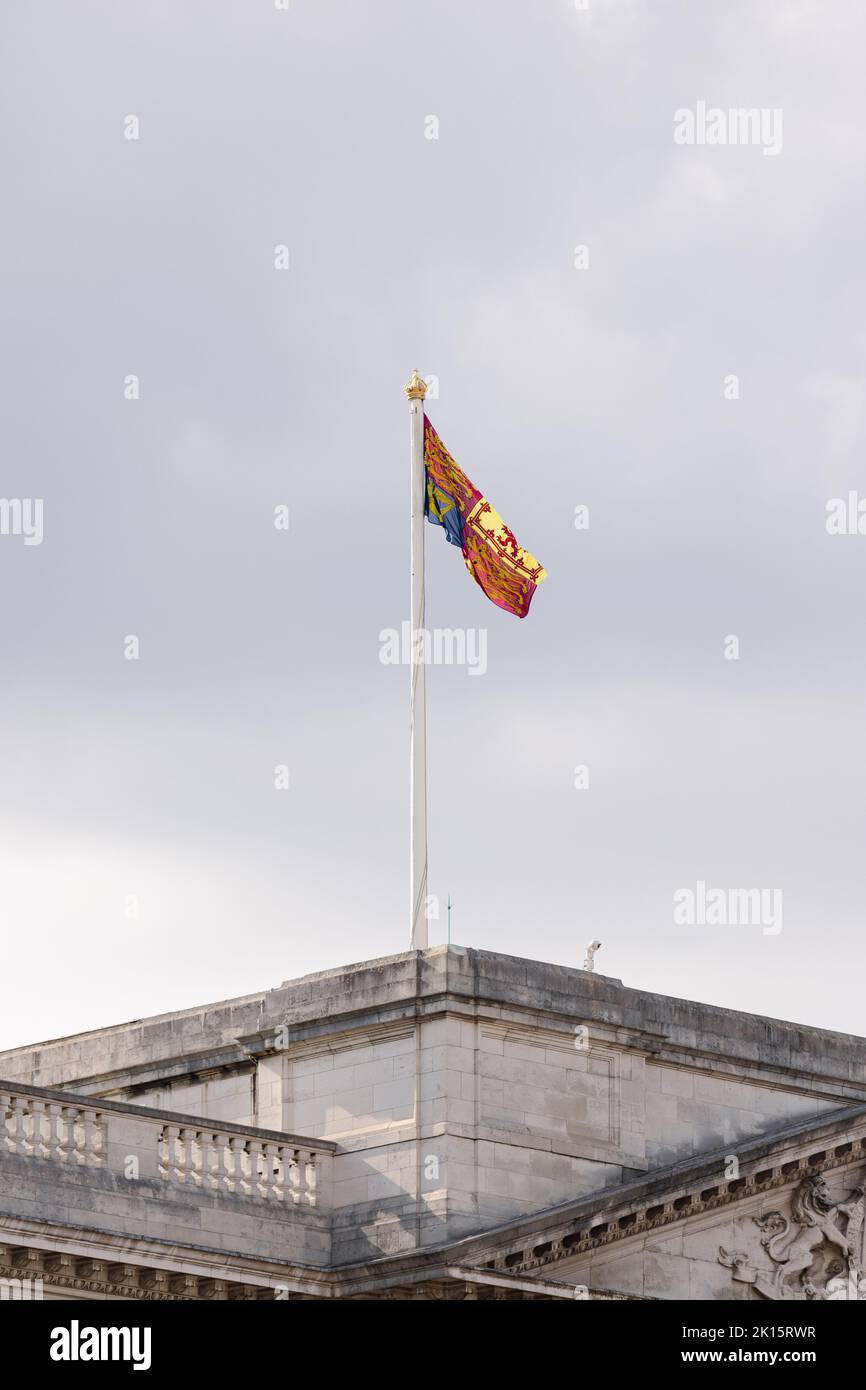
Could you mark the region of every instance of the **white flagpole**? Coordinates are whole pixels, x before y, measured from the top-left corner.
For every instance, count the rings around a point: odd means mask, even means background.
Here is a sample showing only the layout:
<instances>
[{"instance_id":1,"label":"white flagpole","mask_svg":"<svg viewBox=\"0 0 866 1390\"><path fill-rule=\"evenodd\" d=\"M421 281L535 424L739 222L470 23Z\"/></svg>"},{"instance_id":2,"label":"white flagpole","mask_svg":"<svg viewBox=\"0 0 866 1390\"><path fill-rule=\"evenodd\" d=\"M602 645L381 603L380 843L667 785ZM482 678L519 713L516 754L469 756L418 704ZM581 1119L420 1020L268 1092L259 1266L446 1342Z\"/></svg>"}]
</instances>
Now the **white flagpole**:
<instances>
[{"instance_id":1,"label":"white flagpole","mask_svg":"<svg viewBox=\"0 0 866 1390\"><path fill-rule=\"evenodd\" d=\"M404 389L409 401L410 423L411 495L411 569L410 592L411 621L410 638L411 661L410 666L410 950L425 949L428 944L426 904L427 892L426 699L423 631L425 618L424 563L425 532L424 401L428 386L415 370Z\"/></svg>"}]
</instances>

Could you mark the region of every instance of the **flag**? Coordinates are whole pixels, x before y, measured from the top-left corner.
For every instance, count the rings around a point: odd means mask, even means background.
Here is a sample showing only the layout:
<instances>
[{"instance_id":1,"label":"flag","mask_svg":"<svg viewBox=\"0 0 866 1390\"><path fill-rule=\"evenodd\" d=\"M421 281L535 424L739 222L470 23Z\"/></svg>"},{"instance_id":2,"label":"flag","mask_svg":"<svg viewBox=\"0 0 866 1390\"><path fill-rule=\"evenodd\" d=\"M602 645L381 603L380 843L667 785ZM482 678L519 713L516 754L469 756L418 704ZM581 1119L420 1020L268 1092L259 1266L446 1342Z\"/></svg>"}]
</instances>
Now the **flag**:
<instances>
[{"instance_id":1,"label":"flag","mask_svg":"<svg viewBox=\"0 0 866 1390\"><path fill-rule=\"evenodd\" d=\"M425 414L424 423L425 512L429 522L444 527L447 541L461 548L467 568L475 581L495 605L522 618L527 615L536 587L546 576L546 572L537 560L519 545L510 529L454 461Z\"/></svg>"}]
</instances>

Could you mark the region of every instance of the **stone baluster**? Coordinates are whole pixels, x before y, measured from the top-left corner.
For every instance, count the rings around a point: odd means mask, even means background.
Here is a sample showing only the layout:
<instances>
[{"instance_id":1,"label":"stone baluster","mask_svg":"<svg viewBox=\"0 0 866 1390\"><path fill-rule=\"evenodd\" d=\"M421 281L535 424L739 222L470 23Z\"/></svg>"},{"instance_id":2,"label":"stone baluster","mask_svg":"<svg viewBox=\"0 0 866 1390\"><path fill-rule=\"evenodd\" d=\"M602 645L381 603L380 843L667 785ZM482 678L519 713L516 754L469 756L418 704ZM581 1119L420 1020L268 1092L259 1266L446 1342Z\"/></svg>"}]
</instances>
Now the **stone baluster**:
<instances>
[{"instance_id":1,"label":"stone baluster","mask_svg":"<svg viewBox=\"0 0 866 1390\"><path fill-rule=\"evenodd\" d=\"M181 1156L182 1176L179 1181L188 1182L191 1186L194 1182L193 1149L196 1132L194 1129L184 1127L180 1131L179 1137Z\"/></svg>"},{"instance_id":2,"label":"stone baluster","mask_svg":"<svg viewBox=\"0 0 866 1390\"><path fill-rule=\"evenodd\" d=\"M77 1112L76 1108L72 1106L60 1106L61 1111L59 1123L60 1136L57 1152L59 1160L63 1163L70 1164L75 1157L75 1136Z\"/></svg>"},{"instance_id":3,"label":"stone baluster","mask_svg":"<svg viewBox=\"0 0 866 1390\"><path fill-rule=\"evenodd\" d=\"M28 1151L27 1140L27 1129L26 1122L28 1114L28 1107L26 1099L22 1097L15 1097L12 1102L13 1116L13 1152L24 1156Z\"/></svg>"},{"instance_id":4,"label":"stone baluster","mask_svg":"<svg viewBox=\"0 0 866 1390\"><path fill-rule=\"evenodd\" d=\"M209 1137L206 1132L195 1131L193 1141L193 1157L192 1176L194 1185L201 1188L205 1185L207 1154Z\"/></svg>"},{"instance_id":5,"label":"stone baluster","mask_svg":"<svg viewBox=\"0 0 866 1390\"><path fill-rule=\"evenodd\" d=\"M22 1155L32 1156L34 1152L33 1135L33 1114L32 1103L29 1097L18 1097L18 1104L22 1134L22 1146L20 1151Z\"/></svg>"},{"instance_id":6,"label":"stone baluster","mask_svg":"<svg viewBox=\"0 0 866 1390\"><path fill-rule=\"evenodd\" d=\"M236 1191L245 1196L250 1194L252 1190L252 1183L255 1179L255 1175L251 1173L251 1160L248 1151L248 1142L245 1138L238 1136L232 1140L232 1145L236 1155Z\"/></svg>"},{"instance_id":7,"label":"stone baluster","mask_svg":"<svg viewBox=\"0 0 866 1390\"><path fill-rule=\"evenodd\" d=\"M244 1156L244 1140L239 1136L231 1136L228 1142L232 1160L231 1169L227 1176L226 1186L230 1192L243 1194L244 1168L243 1164Z\"/></svg>"},{"instance_id":8,"label":"stone baluster","mask_svg":"<svg viewBox=\"0 0 866 1390\"><path fill-rule=\"evenodd\" d=\"M84 1166L93 1166L95 1116L95 1112L87 1107L79 1111L82 1133L81 1147L77 1151L79 1155L79 1162Z\"/></svg>"},{"instance_id":9,"label":"stone baluster","mask_svg":"<svg viewBox=\"0 0 866 1390\"><path fill-rule=\"evenodd\" d=\"M259 1188L260 1196L267 1198L277 1198L277 1185L280 1168L278 1146L274 1141L265 1141L263 1148L263 1177Z\"/></svg>"},{"instance_id":10,"label":"stone baluster","mask_svg":"<svg viewBox=\"0 0 866 1390\"><path fill-rule=\"evenodd\" d=\"M275 1171L272 1191L275 1199L281 1202L286 1202L286 1180L288 1159L285 1144L275 1144Z\"/></svg>"},{"instance_id":11,"label":"stone baluster","mask_svg":"<svg viewBox=\"0 0 866 1390\"><path fill-rule=\"evenodd\" d=\"M194 1178L197 1185L203 1188L210 1188L210 1169L212 1142L212 1136L209 1131L203 1130L197 1134L197 1155Z\"/></svg>"},{"instance_id":12,"label":"stone baluster","mask_svg":"<svg viewBox=\"0 0 866 1390\"><path fill-rule=\"evenodd\" d=\"M104 1145L103 1118L98 1111L92 1111L89 1106L82 1106L78 1113L79 1126L82 1131L81 1144L75 1144L75 1153L80 1163L87 1168L100 1168L106 1160L106 1143Z\"/></svg>"},{"instance_id":13,"label":"stone baluster","mask_svg":"<svg viewBox=\"0 0 866 1390\"><path fill-rule=\"evenodd\" d=\"M210 1170L211 1186L216 1190L224 1190L227 1184L227 1160L226 1156L227 1138L223 1133L217 1133L212 1136L212 1153Z\"/></svg>"},{"instance_id":14,"label":"stone baluster","mask_svg":"<svg viewBox=\"0 0 866 1390\"><path fill-rule=\"evenodd\" d=\"M0 1091L0 1153L11 1152L11 1143L7 1132L8 1128L6 1120L11 1119L11 1096L7 1093Z\"/></svg>"},{"instance_id":15,"label":"stone baluster","mask_svg":"<svg viewBox=\"0 0 866 1390\"><path fill-rule=\"evenodd\" d=\"M299 1205L301 1195L301 1168L299 1151L294 1149L287 1149L289 1170L288 1175L289 1182L288 1187L289 1195L293 1204Z\"/></svg>"},{"instance_id":16,"label":"stone baluster","mask_svg":"<svg viewBox=\"0 0 866 1390\"><path fill-rule=\"evenodd\" d=\"M223 1163L222 1190L232 1192L236 1190L237 1159L234 1150L233 1139L227 1135L221 1136Z\"/></svg>"},{"instance_id":17,"label":"stone baluster","mask_svg":"<svg viewBox=\"0 0 866 1390\"><path fill-rule=\"evenodd\" d=\"M70 1114L71 1134L72 1141L71 1154L76 1166L85 1166L87 1161L86 1147L87 1143L87 1138L84 1112L79 1107L73 1107Z\"/></svg>"},{"instance_id":18,"label":"stone baluster","mask_svg":"<svg viewBox=\"0 0 866 1390\"><path fill-rule=\"evenodd\" d=\"M48 1158L48 1148L44 1142L43 1131L43 1124L45 1117L45 1102L40 1100L31 1100L30 1105L30 1140L31 1156L35 1158Z\"/></svg>"},{"instance_id":19,"label":"stone baluster","mask_svg":"<svg viewBox=\"0 0 866 1390\"><path fill-rule=\"evenodd\" d=\"M15 1152L24 1155L28 1152L27 1128L28 1106L27 1098L17 1097L13 1099L14 1125L13 1135L16 1143Z\"/></svg>"},{"instance_id":20,"label":"stone baluster","mask_svg":"<svg viewBox=\"0 0 866 1390\"><path fill-rule=\"evenodd\" d=\"M247 1197L255 1192L258 1181L258 1172L256 1164L256 1157L253 1151L253 1140L241 1139L241 1193Z\"/></svg>"},{"instance_id":21,"label":"stone baluster","mask_svg":"<svg viewBox=\"0 0 866 1390\"><path fill-rule=\"evenodd\" d=\"M89 1160L90 1166L100 1168L105 1165L107 1150L107 1126L105 1118L100 1112L94 1110L91 1114L91 1126L89 1152ZM89 1113L85 1111L85 1116Z\"/></svg>"},{"instance_id":22,"label":"stone baluster","mask_svg":"<svg viewBox=\"0 0 866 1390\"><path fill-rule=\"evenodd\" d=\"M248 1142L249 1166L249 1182L248 1191L263 1198L267 1197L270 1185L270 1176L264 1158L262 1141L251 1138Z\"/></svg>"},{"instance_id":23,"label":"stone baluster","mask_svg":"<svg viewBox=\"0 0 866 1390\"><path fill-rule=\"evenodd\" d=\"M58 1160L63 1161L64 1157L64 1141L63 1108L58 1102L51 1102L46 1106L47 1124L47 1157Z\"/></svg>"},{"instance_id":24,"label":"stone baluster","mask_svg":"<svg viewBox=\"0 0 866 1390\"><path fill-rule=\"evenodd\" d=\"M299 1149L295 1151L295 1161L297 1165L298 1177L298 1197L300 1205L305 1205L307 1200L307 1156L305 1150Z\"/></svg>"},{"instance_id":25,"label":"stone baluster","mask_svg":"<svg viewBox=\"0 0 866 1390\"><path fill-rule=\"evenodd\" d=\"M189 1131L182 1127L175 1127L174 1136L174 1156L173 1177L178 1183L183 1184L187 1181L188 1173L189 1148L188 1139Z\"/></svg>"},{"instance_id":26,"label":"stone baluster","mask_svg":"<svg viewBox=\"0 0 866 1390\"><path fill-rule=\"evenodd\" d=\"M305 1169L305 1179L306 1197L308 1205L314 1208L318 1205L318 1172L317 1157L315 1151L310 1151L306 1154Z\"/></svg>"},{"instance_id":27,"label":"stone baluster","mask_svg":"<svg viewBox=\"0 0 866 1390\"><path fill-rule=\"evenodd\" d=\"M164 1128L166 1151L167 1178L172 1181L182 1181L181 1172L179 1168L179 1128L175 1125L167 1124Z\"/></svg>"},{"instance_id":28,"label":"stone baluster","mask_svg":"<svg viewBox=\"0 0 866 1390\"><path fill-rule=\"evenodd\" d=\"M167 1181L170 1177L170 1165L171 1161L170 1144L168 1134L169 1126L163 1126L160 1131L157 1144L157 1170L160 1178Z\"/></svg>"}]
</instances>

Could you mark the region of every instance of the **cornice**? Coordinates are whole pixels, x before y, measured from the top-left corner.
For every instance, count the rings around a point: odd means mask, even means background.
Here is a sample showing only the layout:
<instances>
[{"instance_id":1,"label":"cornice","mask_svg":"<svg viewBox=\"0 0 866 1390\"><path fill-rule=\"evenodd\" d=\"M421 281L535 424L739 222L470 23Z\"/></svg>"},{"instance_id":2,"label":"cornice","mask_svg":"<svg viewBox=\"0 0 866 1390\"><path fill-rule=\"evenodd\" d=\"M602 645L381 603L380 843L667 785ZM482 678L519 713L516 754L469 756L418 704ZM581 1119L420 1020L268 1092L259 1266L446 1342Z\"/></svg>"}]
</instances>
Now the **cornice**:
<instances>
[{"instance_id":1,"label":"cornice","mask_svg":"<svg viewBox=\"0 0 866 1390\"><path fill-rule=\"evenodd\" d=\"M538 1231L529 1239L504 1243L489 1251L491 1258L486 1261L480 1250L473 1260L473 1267L519 1274L545 1268L678 1223L687 1219L745 1203L781 1189L793 1188L804 1176L834 1171L866 1160L866 1124L860 1136L781 1163L756 1159L744 1176L708 1185L705 1173L680 1189L678 1194L659 1200L659 1193L650 1193L643 1201L612 1205L609 1211L549 1223L547 1229Z\"/></svg>"}]
</instances>

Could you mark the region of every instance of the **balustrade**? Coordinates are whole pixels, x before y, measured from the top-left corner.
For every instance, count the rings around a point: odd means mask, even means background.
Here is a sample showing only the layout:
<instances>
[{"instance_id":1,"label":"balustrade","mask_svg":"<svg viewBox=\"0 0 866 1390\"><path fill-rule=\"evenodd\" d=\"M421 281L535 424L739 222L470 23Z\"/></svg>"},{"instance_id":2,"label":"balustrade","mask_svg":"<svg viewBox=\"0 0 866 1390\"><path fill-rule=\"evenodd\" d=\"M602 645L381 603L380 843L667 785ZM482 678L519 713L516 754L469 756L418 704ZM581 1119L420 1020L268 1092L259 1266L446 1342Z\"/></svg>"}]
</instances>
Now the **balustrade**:
<instances>
[{"instance_id":1,"label":"balustrade","mask_svg":"<svg viewBox=\"0 0 866 1390\"><path fill-rule=\"evenodd\" d=\"M288 1137L284 1140L264 1132L255 1133L178 1116L175 1121L162 1114L115 1102L93 1103L31 1088L18 1090L8 1082L0 1085L0 1152L73 1167L105 1168L113 1124L133 1117L155 1146L155 1171L162 1181L208 1192L228 1193L303 1208L316 1208L320 1203L322 1165L329 1163L334 1146ZM122 1166L125 1138L114 1140L118 1166Z\"/></svg>"}]
</instances>

